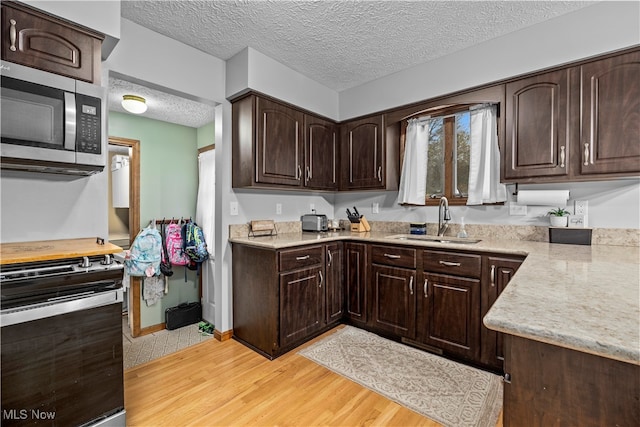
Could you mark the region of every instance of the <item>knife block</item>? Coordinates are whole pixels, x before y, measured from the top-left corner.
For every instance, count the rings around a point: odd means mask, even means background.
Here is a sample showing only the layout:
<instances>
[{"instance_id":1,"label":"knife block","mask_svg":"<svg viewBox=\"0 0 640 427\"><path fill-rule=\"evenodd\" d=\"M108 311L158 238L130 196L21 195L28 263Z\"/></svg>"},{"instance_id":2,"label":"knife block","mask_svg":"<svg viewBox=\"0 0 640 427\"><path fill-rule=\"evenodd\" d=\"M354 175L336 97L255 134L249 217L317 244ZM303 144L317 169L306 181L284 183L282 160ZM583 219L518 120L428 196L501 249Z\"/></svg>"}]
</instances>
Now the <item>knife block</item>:
<instances>
[{"instance_id":1,"label":"knife block","mask_svg":"<svg viewBox=\"0 0 640 427\"><path fill-rule=\"evenodd\" d=\"M367 232L371 230L370 226L368 222L364 216L363 215L358 223L353 223L349 224L351 225L350 231L353 232Z\"/></svg>"}]
</instances>

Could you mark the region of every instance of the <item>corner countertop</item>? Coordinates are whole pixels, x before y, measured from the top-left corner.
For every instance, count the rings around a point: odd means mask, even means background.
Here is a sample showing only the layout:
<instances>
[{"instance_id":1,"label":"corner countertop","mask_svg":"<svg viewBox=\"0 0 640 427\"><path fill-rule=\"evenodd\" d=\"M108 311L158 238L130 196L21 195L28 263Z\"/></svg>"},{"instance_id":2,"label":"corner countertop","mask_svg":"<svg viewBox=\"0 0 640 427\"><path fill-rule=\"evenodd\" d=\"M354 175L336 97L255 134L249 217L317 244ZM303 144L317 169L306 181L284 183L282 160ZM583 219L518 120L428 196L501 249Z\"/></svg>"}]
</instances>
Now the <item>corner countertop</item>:
<instances>
[{"instance_id":1,"label":"corner countertop","mask_svg":"<svg viewBox=\"0 0 640 427\"><path fill-rule=\"evenodd\" d=\"M635 246L614 246L602 245L590 246L555 244L517 240L484 239L476 244L445 243L413 240L400 240L397 233L371 232L366 233L330 232L326 233L287 233L269 237L232 237L229 242L273 249L279 249L330 241L344 240L409 245L431 248L444 248L465 251L499 253L527 256L522 265L484 318L484 324L490 329L509 334L633 364L640 365L640 248Z\"/></svg>"},{"instance_id":2,"label":"corner countertop","mask_svg":"<svg viewBox=\"0 0 640 427\"><path fill-rule=\"evenodd\" d=\"M111 254L121 252L122 248L111 243L105 241L103 245L97 243L96 238L83 238L79 239L73 239L40 241L9 243L0 244L0 265L14 264L26 262L45 261L59 259Z\"/></svg>"}]
</instances>

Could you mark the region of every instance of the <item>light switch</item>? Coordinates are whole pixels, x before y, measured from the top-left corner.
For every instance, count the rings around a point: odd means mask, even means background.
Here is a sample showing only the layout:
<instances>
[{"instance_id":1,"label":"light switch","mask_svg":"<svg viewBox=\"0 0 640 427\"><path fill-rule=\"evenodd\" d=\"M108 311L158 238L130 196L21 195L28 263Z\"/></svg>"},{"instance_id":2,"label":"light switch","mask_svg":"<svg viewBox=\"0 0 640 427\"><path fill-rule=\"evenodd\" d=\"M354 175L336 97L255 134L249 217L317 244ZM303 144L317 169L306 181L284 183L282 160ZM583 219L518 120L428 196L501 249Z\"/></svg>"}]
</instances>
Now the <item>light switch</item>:
<instances>
[{"instance_id":1,"label":"light switch","mask_svg":"<svg viewBox=\"0 0 640 427\"><path fill-rule=\"evenodd\" d=\"M234 201L230 202L230 215L233 216L237 216L238 214L238 203L237 201Z\"/></svg>"}]
</instances>

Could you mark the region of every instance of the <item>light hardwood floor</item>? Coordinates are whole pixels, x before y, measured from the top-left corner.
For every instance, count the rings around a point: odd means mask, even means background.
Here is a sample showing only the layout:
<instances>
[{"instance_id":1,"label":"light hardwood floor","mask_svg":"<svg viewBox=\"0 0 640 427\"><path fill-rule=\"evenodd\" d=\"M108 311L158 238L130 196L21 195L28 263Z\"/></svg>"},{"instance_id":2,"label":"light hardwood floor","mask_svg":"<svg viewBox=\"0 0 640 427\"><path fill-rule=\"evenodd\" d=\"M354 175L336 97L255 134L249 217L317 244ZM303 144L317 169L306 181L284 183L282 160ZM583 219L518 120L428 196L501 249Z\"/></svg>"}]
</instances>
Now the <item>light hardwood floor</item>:
<instances>
[{"instance_id":1,"label":"light hardwood floor","mask_svg":"<svg viewBox=\"0 0 640 427\"><path fill-rule=\"evenodd\" d=\"M436 426L440 425L297 354L298 348L271 362L234 340L223 341L209 340L183 350L125 371L125 402L128 426L348 426L374 425L397 426ZM306 344L310 344L335 331L334 329ZM501 418L496 427L503 426Z\"/></svg>"}]
</instances>

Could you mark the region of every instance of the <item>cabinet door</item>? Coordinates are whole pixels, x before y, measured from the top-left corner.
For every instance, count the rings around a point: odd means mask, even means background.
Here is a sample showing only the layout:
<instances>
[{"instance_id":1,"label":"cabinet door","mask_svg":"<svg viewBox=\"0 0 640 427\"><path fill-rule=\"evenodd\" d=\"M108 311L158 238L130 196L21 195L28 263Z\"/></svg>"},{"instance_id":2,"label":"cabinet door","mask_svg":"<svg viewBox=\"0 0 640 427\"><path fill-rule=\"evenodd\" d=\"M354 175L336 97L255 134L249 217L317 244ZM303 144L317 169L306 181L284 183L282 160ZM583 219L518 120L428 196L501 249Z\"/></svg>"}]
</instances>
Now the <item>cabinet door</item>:
<instances>
[{"instance_id":1,"label":"cabinet door","mask_svg":"<svg viewBox=\"0 0 640 427\"><path fill-rule=\"evenodd\" d=\"M343 267L344 263L343 248L342 243L337 243L326 246L325 282L326 302L326 324L337 322L342 318L344 311L344 288L343 283L344 271Z\"/></svg>"},{"instance_id":2,"label":"cabinet door","mask_svg":"<svg viewBox=\"0 0 640 427\"><path fill-rule=\"evenodd\" d=\"M368 318L366 309L367 305L367 301L366 282L367 278L366 271L366 245L358 243L345 243L345 308L347 317L354 323L366 323Z\"/></svg>"},{"instance_id":3,"label":"cabinet door","mask_svg":"<svg viewBox=\"0 0 640 427\"><path fill-rule=\"evenodd\" d=\"M100 83L100 71L101 39L97 34L89 33L52 17L19 5L7 6L3 4L2 9L2 59L12 62L81 80L98 84Z\"/></svg>"},{"instance_id":4,"label":"cabinet door","mask_svg":"<svg viewBox=\"0 0 640 427\"><path fill-rule=\"evenodd\" d=\"M481 315L481 319L485 316L498 297L504 289L522 263L521 259L515 259L490 256L486 258L486 277L483 277L483 281L482 285L483 289ZM497 332L489 329L482 325L481 334L482 349L481 350L481 362L485 364L501 370L504 358L503 341L503 334Z\"/></svg>"},{"instance_id":5,"label":"cabinet door","mask_svg":"<svg viewBox=\"0 0 640 427\"><path fill-rule=\"evenodd\" d=\"M309 115L305 115L305 139L304 184L307 188L326 190L336 190L338 179L338 139L337 128L334 123Z\"/></svg>"},{"instance_id":6,"label":"cabinet door","mask_svg":"<svg viewBox=\"0 0 640 427\"><path fill-rule=\"evenodd\" d=\"M303 339L324 326L324 300L322 266L280 274L280 348Z\"/></svg>"},{"instance_id":7,"label":"cabinet door","mask_svg":"<svg viewBox=\"0 0 640 427\"><path fill-rule=\"evenodd\" d=\"M423 282L420 286L419 313L417 329L418 333L418 339L425 343L442 349L450 353L474 360L480 357L480 280L436 274L425 273Z\"/></svg>"},{"instance_id":8,"label":"cabinet door","mask_svg":"<svg viewBox=\"0 0 640 427\"><path fill-rule=\"evenodd\" d=\"M256 183L275 184L298 187L302 186L303 124L303 113L299 111L285 106L279 103L258 97L256 101L256 138L255 142L256 162Z\"/></svg>"},{"instance_id":9,"label":"cabinet door","mask_svg":"<svg viewBox=\"0 0 640 427\"><path fill-rule=\"evenodd\" d=\"M506 140L504 168L504 178L508 180L534 177L557 176L568 176L569 148L569 122L568 118L569 100L569 72L565 69L515 81L506 85Z\"/></svg>"},{"instance_id":10,"label":"cabinet door","mask_svg":"<svg viewBox=\"0 0 640 427\"><path fill-rule=\"evenodd\" d=\"M578 157L580 161L580 174L632 173L637 174L640 170L640 51L630 53L585 64L575 69L574 73L579 74L573 79L580 82L581 116L581 127Z\"/></svg>"},{"instance_id":11,"label":"cabinet door","mask_svg":"<svg viewBox=\"0 0 640 427\"><path fill-rule=\"evenodd\" d=\"M416 277L415 270L372 264L372 270L373 326L378 329L390 332L395 335L410 338L415 337L415 327L416 299L415 295Z\"/></svg>"},{"instance_id":12,"label":"cabinet door","mask_svg":"<svg viewBox=\"0 0 640 427\"><path fill-rule=\"evenodd\" d=\"M385 189L385 156L383 119L381 115L345 123L343 127L343 137L341 143L342 148L341 155L341 187L346 190L355 189Z\"/></svg>"}]
</instances>

